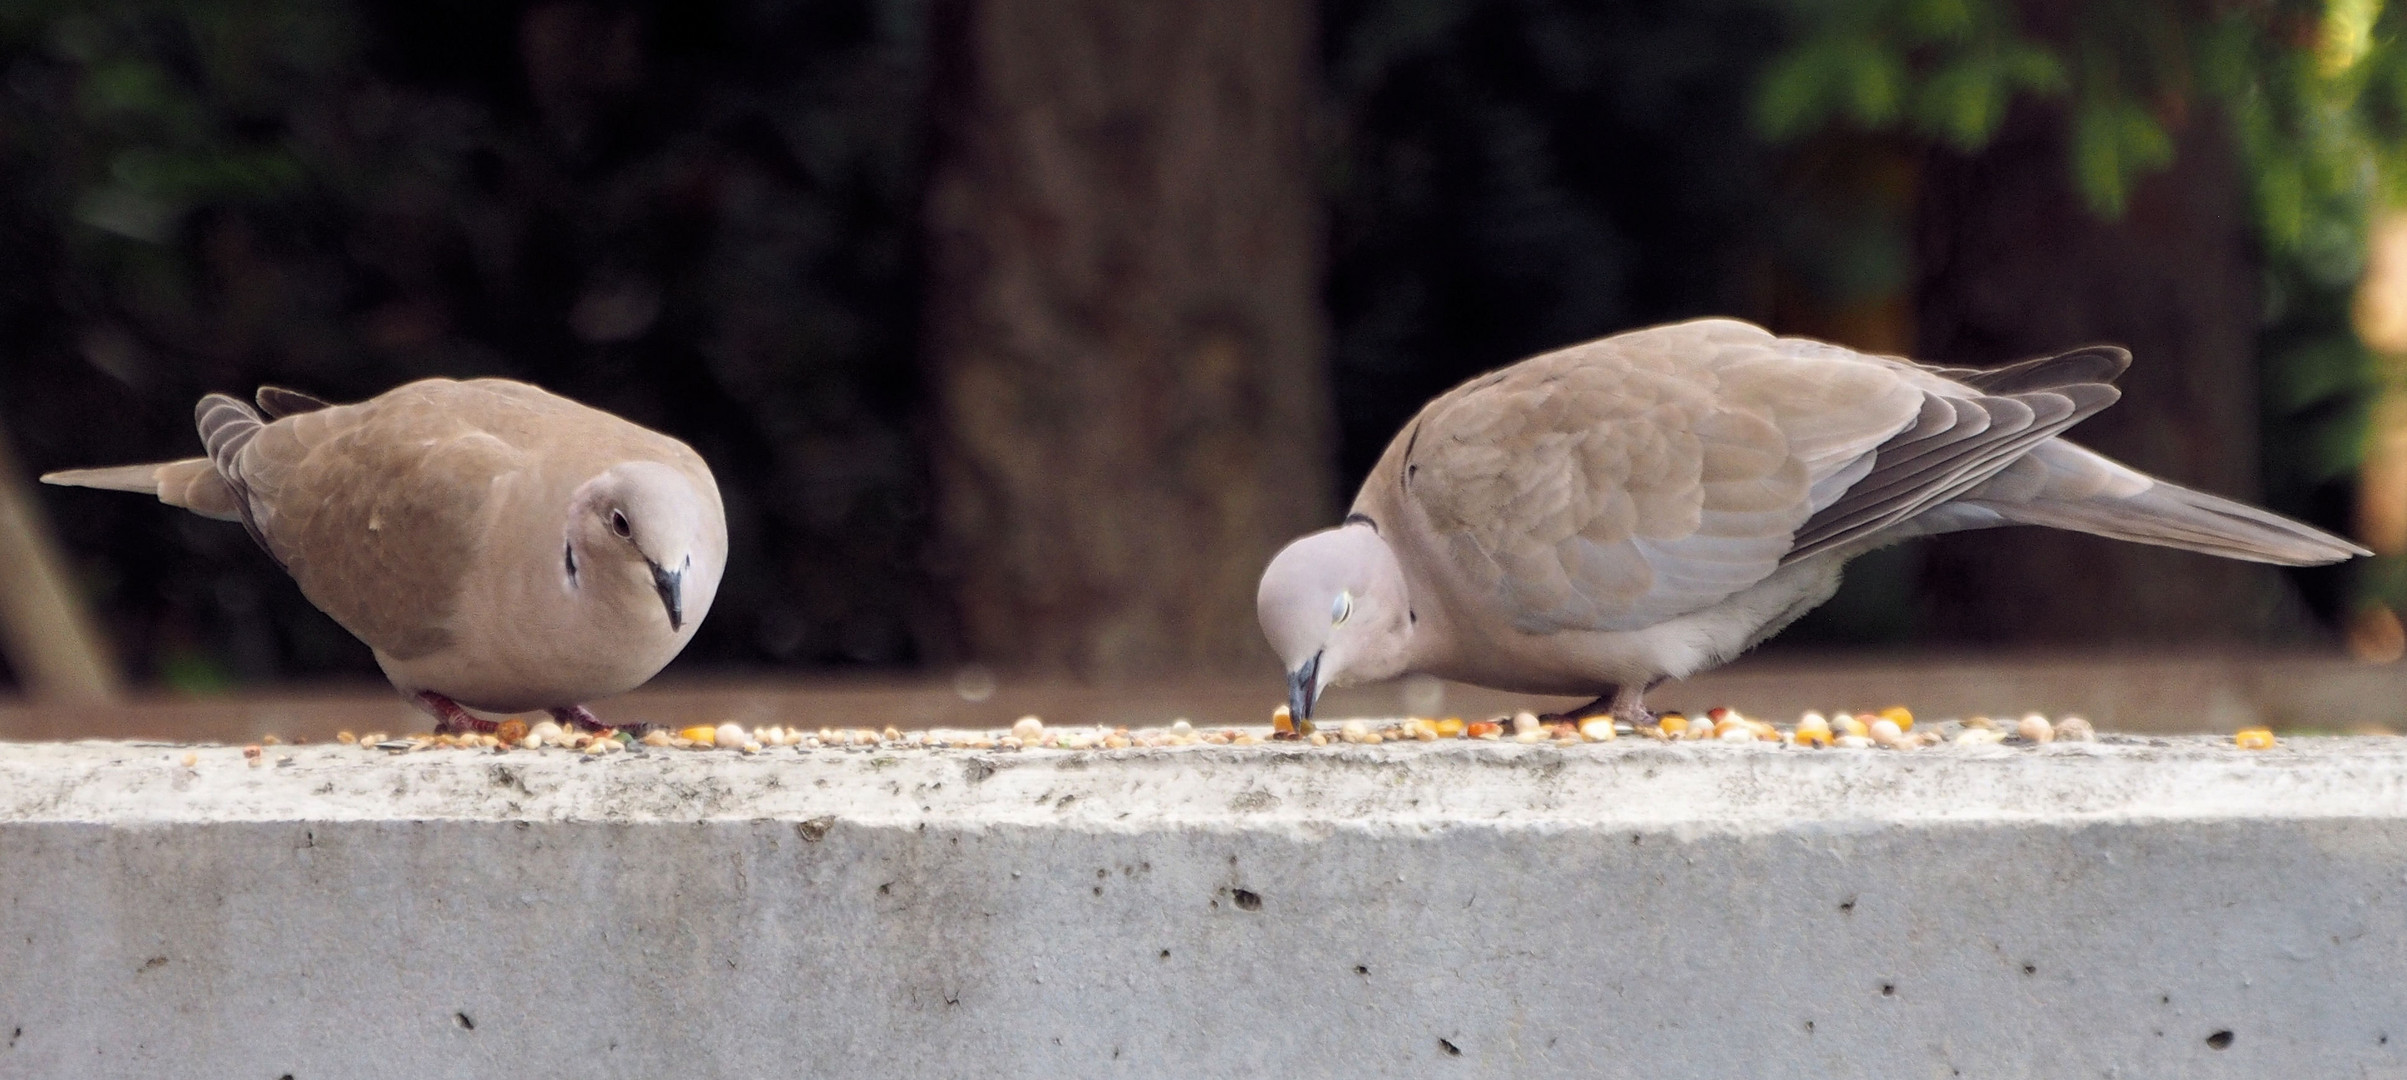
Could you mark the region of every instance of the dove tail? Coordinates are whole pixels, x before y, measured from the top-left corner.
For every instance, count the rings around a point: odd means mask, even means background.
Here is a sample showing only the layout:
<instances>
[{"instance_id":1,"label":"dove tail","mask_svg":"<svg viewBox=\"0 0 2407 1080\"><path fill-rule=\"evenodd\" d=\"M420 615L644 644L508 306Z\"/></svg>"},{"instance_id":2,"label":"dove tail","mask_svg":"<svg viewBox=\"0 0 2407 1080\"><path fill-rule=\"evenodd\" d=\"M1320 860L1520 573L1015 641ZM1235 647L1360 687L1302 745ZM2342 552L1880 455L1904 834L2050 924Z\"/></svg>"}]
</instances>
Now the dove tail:
<instances>
[{"instance_id":1,"label":"dove tail","mask_svg":"<svg viewBox=\"0 0 2407 1080\"><path fill-rule=\"evenodd\" d=\"M52 472L41 477L43 483L154 495L163 503L192 511L203 516L230 521L241 520L232 489L221 478L212 462L203 457L169 462Z\"/></svg>"},{"instance_id":2,"label":"dove tail","mask_svg":"<svg viewBox=\"0 0 2407 1080\"><path fill-rule=\"evenodd\" d=\"M1940 516L1965 515L1951 524L1953 528L2022 524L2046 526L2249 561L2298 566L2334 563L2371 552L2346 540L2269 511L2160 480L2059 438L2040 445L2011 467L1964 496L1960 506L1943 508Z\"/></svg>"},{"instance_id":3,"label":"dove tail","mask_svg":"<svg viewBox=\"0 0 2407 1080\"><path fill-rule=\"evenodd\" d=\"M2098 496L2079 501L2037 501L2002 509L2012 521L2085 532L2121 540L2175 548L2241 560L2290 566L2325 565L2372 553L2344 539L2262 509L2161 481L2141 493L2122 497Z\"/></svg>"}]
</instances>

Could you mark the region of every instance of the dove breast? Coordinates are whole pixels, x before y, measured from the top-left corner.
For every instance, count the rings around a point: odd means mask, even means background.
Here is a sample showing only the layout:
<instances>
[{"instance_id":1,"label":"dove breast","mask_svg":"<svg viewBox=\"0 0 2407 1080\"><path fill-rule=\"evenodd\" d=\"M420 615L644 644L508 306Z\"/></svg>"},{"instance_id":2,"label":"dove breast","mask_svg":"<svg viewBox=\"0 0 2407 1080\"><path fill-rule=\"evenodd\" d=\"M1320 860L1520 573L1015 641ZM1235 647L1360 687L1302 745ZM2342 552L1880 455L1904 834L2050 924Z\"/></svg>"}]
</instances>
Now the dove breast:
<instances>
[{"instance_id":1,"label":"dove breast","mask_svg":"<svg viewBox=\"0 0 2407 1080\"><path fill-rule=\"evenodd\" d=\"M313 603L372 647L380 664L404 693L433 689L469 706L510 712L577 703L639 686L680 651L701 621L725 564L724 512L714 480L700 457L678 440L525 384L500 379L432 380L406 384L368 401L301 412L267 423L218 462L247 509L246 522ZM580 604L562 562L573 493L616 464L644 461L666 464L691 483L699 514L707 518L687 586L689 618L672 630L660 608Z\"/></svg>"}]
</instances>

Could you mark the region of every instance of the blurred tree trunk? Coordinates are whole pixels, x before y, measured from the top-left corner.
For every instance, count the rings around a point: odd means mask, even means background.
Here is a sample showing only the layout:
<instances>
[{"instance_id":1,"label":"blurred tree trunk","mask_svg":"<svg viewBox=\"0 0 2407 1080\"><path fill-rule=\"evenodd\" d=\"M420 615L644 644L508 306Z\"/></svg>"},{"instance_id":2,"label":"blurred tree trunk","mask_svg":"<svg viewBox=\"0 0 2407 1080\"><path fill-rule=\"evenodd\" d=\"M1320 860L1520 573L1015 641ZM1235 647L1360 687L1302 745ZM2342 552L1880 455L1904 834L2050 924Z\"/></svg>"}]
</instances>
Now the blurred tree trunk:
<instances>
[{"instance_id":1,"label":"blurred tree trunk","mask_svg":"<svg viewBox=\"0 0 2407 1080\"><path fill-rule=\"evenodd\" d=\"M0 429L0 656L4 654L27 696L38 700L85 704L112 701L121 695L123 681L82 598L77 592L41 506L20 469L5 431Z\"/></svg>"},{"instance_id":2,"label":"blurred tree trunk","mask_svg":"<svg viewBox=\"0 0 2407 1080\"><path fill-rule=\"evenodd\" d=\"M941 569L952 577L970 655L1009 667L1107 677L1270 663L1252 615L1256 578L1272 553L1294 535L1332 522L1333 437L1317 263L1320 245L1306 137L1315 8L1304 0L940 0L933 13L935 147L928 206L928 354L934 401Z\"/></svg>"},{"instance_id":3,"label":"blurred tree trunk","mask_svg":"<svg viewBox=\"0 0 2407 1080\"><path fill-rule=\"evenodd\" d=\"M2101 342L2123 344L2135 354L2120 402L2071 431L2076 441L2158 476L2221 495L2252 501L2259 490L2257 345L2262 308L2243 177L2221 117L2194 115L2178 133L2176 164L2140 185L2121 220L2108 223L2086 209L2069 179L2065 117L2046 107L2019 107L1988 149L1971 157L1936 151L1924 173L1917 215L1917 356L1935 362L1990 364ZM2279 571L2269 567L2043 529L2019 528L1956 535L1931 543L1923 558L1924 625L1940 641L2122 644L2295 639L2303 633L2305 613Z\"/></svg>"}]
</instances>

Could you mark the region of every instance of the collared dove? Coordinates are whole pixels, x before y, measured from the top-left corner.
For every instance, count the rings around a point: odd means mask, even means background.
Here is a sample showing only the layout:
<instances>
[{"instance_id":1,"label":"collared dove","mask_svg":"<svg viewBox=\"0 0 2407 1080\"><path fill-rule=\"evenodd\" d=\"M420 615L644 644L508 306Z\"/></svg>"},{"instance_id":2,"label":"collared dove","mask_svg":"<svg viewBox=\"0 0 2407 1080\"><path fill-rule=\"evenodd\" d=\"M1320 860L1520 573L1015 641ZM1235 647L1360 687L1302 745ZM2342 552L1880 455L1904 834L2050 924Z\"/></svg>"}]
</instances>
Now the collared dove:
<instances>
[{"instance_id":1,"label":"collared dove","mask_svg":"<svg viewBox=\"0 0 2407 1080\"><path fill-rule=\"evenodd\" d=\"M318 607L366 643L396 688L450 730L490 730L461 706L504 712L546 709L564 722L600 727L583 702L629 690L648 680L684 647L712 604L728 552L723 509L713 477L701 458L679 441L526 384L500 379L428 379L352 405L331 405L292 391L262 387L258 411L227 394L206 395L195 410L207 456L164 463L57 472L42 477L46 483L140 492L208 517L240 522Z\"/></svg>"},{"instance_id":2,"label":"collared dove","mask_svg":"<svg viewBox=\"0 0 2407 1080\"><path fill-rule=\"evenodd\" d=\"M1644 722L1643 691L1731 659L1832 596L1848 558L1910 537L2007 525L2042 525L2258 562L2316 566L2370 553L2350 542L2265 511L2154 479L2057 436L2119 397L2109 382L2130 363L2122 348L2093 347L1989 370L1932 367L1769 332L1736 319L1706 319L1629 332L1548 353L1476 378L1434 400L1400 431L1367 478L1344 524L1293 541L1267 567L1256 600L1265 635L1288 669L1292 712L1306 719L1323 689L1420 673L1526 694L1597 695L1576 713Z\"/></svg>"}]
</instances>

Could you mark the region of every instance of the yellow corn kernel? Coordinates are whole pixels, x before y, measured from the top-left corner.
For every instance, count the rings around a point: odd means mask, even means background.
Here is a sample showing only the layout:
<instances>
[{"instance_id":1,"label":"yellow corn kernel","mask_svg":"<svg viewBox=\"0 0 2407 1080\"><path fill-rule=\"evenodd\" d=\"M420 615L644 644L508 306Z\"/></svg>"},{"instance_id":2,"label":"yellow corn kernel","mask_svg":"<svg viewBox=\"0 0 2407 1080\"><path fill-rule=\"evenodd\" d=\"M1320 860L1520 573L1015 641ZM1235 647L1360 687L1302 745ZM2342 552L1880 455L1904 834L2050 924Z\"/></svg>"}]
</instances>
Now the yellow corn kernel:
<instances>
[{"instance_id":1,"label":"yellow corn kernel","mask_svg":"<svg viewBox=\"0 0 2407 1080\"><path fill-rule=\"evenodd\" d=\"M1664 735L1676 737L1684 733L1688 725L1688 720L1684 715L1677 713L1664 713L1658 719L1658 726Z\"/></svg>"},{"instance_id":2,"label":"yellow corn kernel","mask_svg":"<svg viewBox=\"0 0 2407 1080\"><path fill-rule=\"evenodd\" d=\"M1794 735L1795 745L1819 748L1828 748L1832 742L1832 735L1826 724L1818 728L1809 728L1801 725Z\"/></svg>"},{"instance_id":3,"label":"yellow corn kernel","mask_svg":"<svg viewBox=\"0 0 2407 1080\"><path fill-rule=\"evenodd\" d=\"M1830 722L1833 729L1839 736L1850 736L1868 739L1870 734L1869 724L1856 716L1841 715L1836 717Z\"/></svg>"},{"instance_id":4,"label":"yellow corn kernel","mask_svg":"<svg viewBox=\"0 0 2407 1080\"><path fill-rule=\"evenodd\" d=\"M1285 705L1280 705L1273 710L1272 717L1272 727L1274 734L1285 735L1292 735L1296 733L1296 729L1291 709Z\"/></svg>"},{"instance_id":5,"label":"yellow corn kernel","mask_svg":"<svg viewBox=\"0 0 2407 1080\"><path fill-rule=\"evenodd\" d=\"M1596 742L1613 741L1617 736L1612 719L1604 716L1586 718L1579 722L1577 729L1581 737L1586 741Z\"/></svg>"},{"instance_id":6,"label":"yellow corn kernel","mask_svg":"<svg viewBox=\"0 0 2407 1080\"><path fill-rule=\"evenodd\" d=\"M1914 725L1914 719L1912 713L1903 706L1892 706L1882 709L1878 714L1880 718L1890 720L1898 725L1901 732L1911 731Z\"/></svg>"},{"instance_id":7,"label":"yellow corn kernel","mask_svg":"<svg viewBox=\"0 0 2407 1080\"><path fill-rule=\"evenodd\" d=\"M2234 735L2235 745L2242 749L2257 750L2271 748L2276 742L2274 735L2268 728L2254 727L2241 730Z\"/></svg>"},{"instance_id":8,"label":"yellow corn kernel","mask_svg":"<svg viewBox=\"0 0 2407 1080\"><path fill-rule=\"evenodd\" d=\"M1459 717L1448 717L1435 722L1435 729L1438 735L1443 738L1459 738L1465 733L1466 723Z\"/></svg>"},{"instance_id":9,"label":"yellow corn kernel","mask_svg":"<svg viewBox=\"0 0 2407 1080\"><path fill-rule=\"evenodd\" d=\"M710 747L716 746L716 733L717 729L715 725L696 725L678 731L678 736L697 746Z\"/></svg>"}]
</instances>

